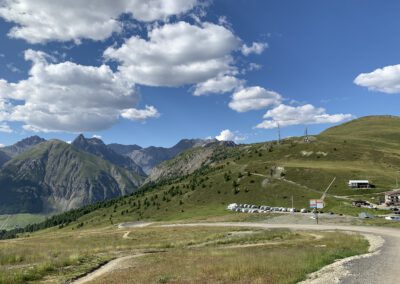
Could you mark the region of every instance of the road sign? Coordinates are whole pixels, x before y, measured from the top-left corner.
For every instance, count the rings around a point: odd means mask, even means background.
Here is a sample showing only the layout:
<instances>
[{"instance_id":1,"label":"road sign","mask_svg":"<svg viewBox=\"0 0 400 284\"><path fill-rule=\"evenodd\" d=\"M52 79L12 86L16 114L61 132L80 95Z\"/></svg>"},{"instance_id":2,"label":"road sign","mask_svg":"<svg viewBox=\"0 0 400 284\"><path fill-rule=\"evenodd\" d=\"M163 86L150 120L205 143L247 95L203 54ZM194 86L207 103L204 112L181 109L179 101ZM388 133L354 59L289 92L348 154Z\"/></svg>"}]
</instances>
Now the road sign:
<instances>
[{"instance_id":1,"label":"road sign","mask_svg":"<svg viewBox=\"0 0 400 284\"><path fill-rule=\"evenodd\" d=\"M324 204L323 200L317 199L311 199L310 202L310 208L313 208L320 209L324 208Z\"/></svg>"}]
</instances>

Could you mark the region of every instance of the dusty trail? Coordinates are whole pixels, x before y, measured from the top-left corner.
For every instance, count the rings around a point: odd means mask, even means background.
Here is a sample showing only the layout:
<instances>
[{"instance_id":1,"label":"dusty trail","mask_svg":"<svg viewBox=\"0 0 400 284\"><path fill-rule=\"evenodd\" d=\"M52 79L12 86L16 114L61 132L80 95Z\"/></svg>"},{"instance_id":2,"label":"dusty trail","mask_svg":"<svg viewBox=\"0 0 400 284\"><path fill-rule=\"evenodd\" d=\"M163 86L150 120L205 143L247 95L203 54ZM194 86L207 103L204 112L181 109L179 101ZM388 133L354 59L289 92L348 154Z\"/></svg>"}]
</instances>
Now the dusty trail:
<instances>
[{"instance_id":1,"label":"dusty trail","mask_svg":"<svg viewBox=\"0 0 400 284\"><path fill-rule=\"evenodd\" d=\"M122 223L118 225L118 229L129 228L143 228L149 226L153 224L153 222L125 222L127 223Z\"/></svg>"},{"instance_id":2,"label":"dusty trail","mask_svg":"<svg viewBox=\"0 0 400 284\"><path fill-rule=\"evenodd\" d=\"M77 280L72 282L72 284L82 284L87 283L96 279L102 276L118 269L121 269L121 265L125 262L131 259L140 257L146 255L143 253L141 254L131 255L122 257L115 259L100 267L100 268Z\"/></svg>"}]
</instances>

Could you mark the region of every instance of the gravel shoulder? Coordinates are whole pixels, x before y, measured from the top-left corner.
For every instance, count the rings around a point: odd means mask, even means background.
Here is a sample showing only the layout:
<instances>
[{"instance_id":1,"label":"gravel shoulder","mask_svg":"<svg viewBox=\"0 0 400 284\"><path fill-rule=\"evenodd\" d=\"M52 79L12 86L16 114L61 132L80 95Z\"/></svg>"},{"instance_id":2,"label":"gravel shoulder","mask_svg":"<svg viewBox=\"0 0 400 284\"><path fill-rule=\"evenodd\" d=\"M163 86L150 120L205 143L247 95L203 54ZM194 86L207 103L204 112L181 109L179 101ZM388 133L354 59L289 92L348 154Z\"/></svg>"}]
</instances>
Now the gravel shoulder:
<instances>
[{"instance_id":1,"label":"gravel shoulder","mask_svg":"<svg viewBox=\"0 0 400 284\"><path fill-rule=\"evenodd\" d=\"M376 235L366 234L362 234L368 241L370 245L368 254L354 256L339 260L329 265L324 267L318 271L311 274L308 277L305 281L300 282L300 284L317 284L322 283L329 284L340 283L344 283L344 279L353 276L350 269L351 264L363 259L369 258L380 254L380 250L383 245L385 241L382 237Z\"/></svg>"}]
</instances>

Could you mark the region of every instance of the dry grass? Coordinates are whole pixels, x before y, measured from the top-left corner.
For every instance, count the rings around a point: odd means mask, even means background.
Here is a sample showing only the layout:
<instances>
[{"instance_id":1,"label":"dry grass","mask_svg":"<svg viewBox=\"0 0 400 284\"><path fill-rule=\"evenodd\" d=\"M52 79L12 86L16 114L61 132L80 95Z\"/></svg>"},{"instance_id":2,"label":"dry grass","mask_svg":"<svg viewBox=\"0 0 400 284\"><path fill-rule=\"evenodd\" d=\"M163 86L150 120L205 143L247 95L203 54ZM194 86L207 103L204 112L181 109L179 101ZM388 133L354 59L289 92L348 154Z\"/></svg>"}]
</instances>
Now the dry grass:
<instances>
[{"instance_id":1,"label":"dry grass","mask_svg":"<svg viewBox=\"0 0 400 284\"><path fill-rule=\"evenodd\" d=\"M294 283L303 279L308 274L332 262L336 259L366 252L368 245L360 236L337 233L323 233L323 238L316 240L312 236L305 233L294 242L292 233L282 230L281 232L271 231L263 233L265 239L269 239L269 235L279 235L281 243L268 243L263 246L254 247L220 248L213 247L189 249L182 249L172 250L163 254L149 256L131 261L130 268L113 272L106 277L98 280L93 283ZM260 236L256 234L254 241L259 241ZM293 240L288 242L284 242L286 238ZM247 242L251 242L247 235Z\"/></svg>"},{"instance_id":2,"label":"dry grass","mask_svg":"<svg viewBox=\"0 0 400 284\"><path fill-rule=\"evenodd\" d=\"M149 249L165 249L178 248L221 239L233 229L225 228L145 228L132 230L128 239L122 239L123 234L128 230L118 230L114 227L107 228L99 229L50 232L39 232L29 237L12 240L0 241L0 283L23 283L51 278L55 283L65 281L80 275L115 257L137 251L141 251Z\"/></svg>"},{"instance_id":3,"label":"dry grass","mask_svg":"<svg viewBox=\"0 0 400 284\"><path fill-rule=\"evenodd\" d=\"M158 253L131 260L123 265L126 269L118 270L101 279L99 283L230 283L291 283L304 278L307 274L320 268L336 259L365 252L368 246L366 241L360 236L341 233L316 233L324 237L315 239L315 234L308 232L295 232L283 229L268 230L220 227L202 227L170 228L152 227L118 230L114 225L105 228L93 229L46 231L38 232L28 237L12 240L0 241L0 283L62 283L79 276L114 258L150 250L164 250L164 253ZM130 232L127 239L122 236L128 231Z\"/></svg>"}]
</instances>

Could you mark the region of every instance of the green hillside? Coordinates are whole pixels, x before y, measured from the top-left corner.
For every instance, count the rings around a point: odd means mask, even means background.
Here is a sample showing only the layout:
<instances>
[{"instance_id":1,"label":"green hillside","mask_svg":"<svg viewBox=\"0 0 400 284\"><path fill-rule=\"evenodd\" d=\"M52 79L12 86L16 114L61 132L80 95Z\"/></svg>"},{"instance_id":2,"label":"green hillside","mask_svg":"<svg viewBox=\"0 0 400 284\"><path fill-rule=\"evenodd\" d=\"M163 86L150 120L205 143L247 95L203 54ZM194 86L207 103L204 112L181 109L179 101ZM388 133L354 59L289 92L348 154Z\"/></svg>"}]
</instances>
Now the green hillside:
<instances>
[{"instance_id":1,"label":"green hillside","mask_svg":"<svg viewBox=\"0 0 400 284\"><path fill-rule=\"evenodd\" d=\"M15 214L11 215L0 215L0 229L4 230L8 230L16 228L16 227L21 228L26 226L30 224L37 223L41 222L45 220L46 216L42 215L26 214Z\"/></svg>"},{"instance_id":2,"label":"green hillside","mask_svg":"<svg viewBox=\"0 0 400 284\"><path fill-rule=\"evenodd\" d=\"M399 118L389 117L367 117L328 130L305 143L303 137L285 139L279 144L271 142L235 146L222 144L208 148L198 147L182 153L174 159L157 167L157 180L146 183L137 191L126 196L103 201L47 218L41 223L10 231L0 230L0 239L19 237L21 239L1 242L0 262L5 267L0 270L0 283L25 283L30 281L55 280L66 282L93 269L114 258L132 253L132 249L162 249L163 252L148 258L157 261L137 269L152 271L149 267L170 271L164 264L174 263L184 255L184 262L199 266L192 260L205 259L208 255L204 248L195 248L188 254L185 249L197 244L206 244L216 240L223 244L226 237L231 238L233 228L164 228L150 227L141 229L115 228L120 222L145 221L177 221L182 222L209 221L254 221L272 218L275 214L255 214L233 213L226 210L227 204L235 202L253 204L291 207L292 199L296 208L307 208L310 198L319 198L332 179L337 178L326 199L326 211L354 215L367 209L352 208L351 200L360 198L378 201L386 191L394 188L400 168L400 147L394 139L400 132ZM323 236L321 245L313 251L303 247L315 247L301 241L303 233L296 233L291 240L285 231L273 230L261 237L282 240L282 250L276 254L299 255L302 251L307 253L300 262L287 265L296 268L296 282L302 279L309 272L314 271L338 258L358 254L366 249L366 242L346 235L341 238L337 232L331 235L335 246L326 245L327 238ZM67 145L56 143L52 152L40 147L18 158L21 162L42 160L53 161L65 156L70 163L83 154ZM107 170L110 165L93 156L84 157L81 171L76 172L80 177L91 176L101 169ZM366 178L374 184L376 188L354 190L347 187L348 180ZM281 275L293 274L283 272L273 265L277 256L266 254L260 257L274 260L267 266ZM328 246L334 253L331 259L310 266L310 261L329 254ZM244 266L235 259L242 259L243 253L232 254L235 250L228 250L229 254L238 266ZM35 167L22 173L32 179L43 176L34 171ZM252 257L264 249L260 247L245 247ZM253 237L246 234L237 241L257 239L262 235ZM222 271L233 265L225 261L218 271ZM14 170L23 169L17 160L13 160ZM212 247L209 259L215 259L216 248ZM150 283L155 276L150 275L142 281ZM308 236L309 241L315 245L315 236ZM254 267L254 263L244 258L243 263L251 262L250 267ZM204 276L209 277L209 273L200 268ZM287 255L282 263L289 264ZM338 254L338 249L343 246L344 250ZM218 264L225 260L218 257ZM264 252L272 252L269 247ZM31 267L26 271L25 264ZM348 250L357 246L357 250Z\"/></svg>"},{"instance_id":3,"label":"green hillside","mask_svg":"<svg viewBox=\"0 0 400 284\"><path fill-rule=\"evenodd\" d=\"M394 188L400 168L400 146L396 146L392 137L400 133L400 119L395 117L369 117L356 120L328 130L320 135L311 138L311 143L305 143L302 137L286 139L279 145L275 142L270 142L232 147L217 147L210 159L204 160L200 168L187 175L168 179L145 185L140 192L124 198L120 198L91 208L91 212L72 222L70 226L98 226L125 221L140 220L165 220L208 217L230 214L225 209L226 205L233 202L241 203L264 204L274 206L291 206L292 195L295 208L308 208L309 198L320 198L322 193L335 176L336 181L330 190L326 202L326 211L349 214L355 214L361 210L351 207L351 200L362 197L376 202L383 197L383 192ZM181 154L173 161L167 162L166 165L173 165L181 172L181 167L175 166L180 163L188 163L188 157L195 158L197 150L201 154L203 148L197 148ZM350 189L347 185L348 179L368 179L376 186L372 189ZM374 139L368 140L365 128L372 134L379 131L379 141ZM391 125L386 132L381 129L382 125Z\"/></svg>"},{"instance_id":4,"label":"green hillside","mask_svg":"<svg viewBox=\"0 0 400 284\"><path fill-rule=\"evenodd\" d=\"M116 199L91 206L69 216L66 223L61 216L54 224L64 227L101 226L125 221L144 220L171 220L193 218L201 219L230 214L225 208L227 204L235 202L290 207L293 198L295 208L307 208L310 198L320 198L324 190L335 176L336 180L329 192L324 210L347 214L357 214L361 209L351 207L351 199L363 198L377 202L383 197L383 192L393 189L396 185L396 178L400 170L400 145L396 145L394 137L400 134L400 119L396 117L366 117L332 128L317 136L311 138L311 143L305 143L303 137L297 137L286 139L279 144L270 142L232 147L217 146L210 155L204 155L204 149L200 147L185 152L158 168L167 170L169 178L144 185L141 190L129 196ZM346 182L351 179L369 179L376 187L371 189L349 189ZM178 164L189 164L191 160L196 160L197 168L189 168L192 172L185 171L182 177L182 167ZM367 133L376 138L368 140ZM198 159L203 159L201 164Z\"/></svg>"},{"instance_id":5,"label":"green hillside","mask_svg":"<svg viewBox=\"0 0 400 284\"><path fill-rule=\"evenodd\" d=\"M386 147L399 151L400 134L399 130L400 126L400 117L394 116L368 116L359 119L353 120L344 124L331 128L323 132L320 136L325 138L329 138L349 140L355 140L361 143L362 142L368 143L371 147L373 145L377 146Z\"/></svg>"}]
</instances>

